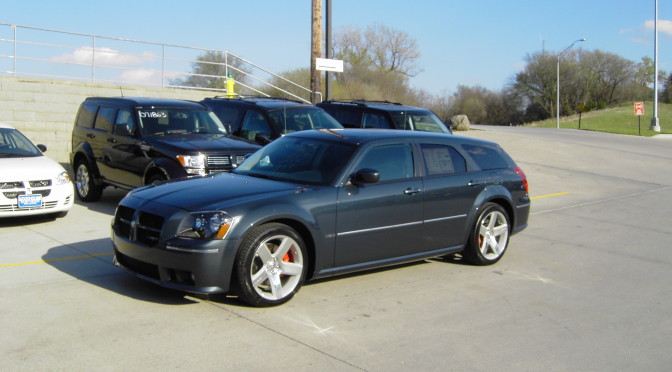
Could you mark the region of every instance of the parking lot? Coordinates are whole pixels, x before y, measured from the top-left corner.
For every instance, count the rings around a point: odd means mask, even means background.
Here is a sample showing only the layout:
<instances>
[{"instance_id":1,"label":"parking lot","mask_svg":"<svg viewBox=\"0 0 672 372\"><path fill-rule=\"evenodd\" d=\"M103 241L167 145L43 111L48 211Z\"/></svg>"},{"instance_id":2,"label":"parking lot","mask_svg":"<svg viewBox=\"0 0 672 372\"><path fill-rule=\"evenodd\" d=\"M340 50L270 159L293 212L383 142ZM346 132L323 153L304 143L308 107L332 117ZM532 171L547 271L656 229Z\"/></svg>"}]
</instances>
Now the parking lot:
<instances>
[{"instance_id":1,"label":"parking lot","mask_svg":"<svg viewBox=\"0 0 672 372\"><path fill-rule=\"evenodd\" d=\"M533 199L529 228L512 237L508 252L497 265L481 267L465 265L456 260L440 259L309 283L286 305L263 309L251 308L228 296L195 297L140 281L112 265L112 247L109 238L112 213L125 192L105 190L102 201L90 204L77 203L66 217L54 220L46 218L0 220L0 349L3 371L65 370L69 371L150 369L331 371L560 370L668 370L672 360L669 343L672 338L672 229L669 217L672 206L672 139L647 138L580 131L535 128L478 127L464 135L496 141L505 148L527 174Z\"/></svg>"}]
</instances>

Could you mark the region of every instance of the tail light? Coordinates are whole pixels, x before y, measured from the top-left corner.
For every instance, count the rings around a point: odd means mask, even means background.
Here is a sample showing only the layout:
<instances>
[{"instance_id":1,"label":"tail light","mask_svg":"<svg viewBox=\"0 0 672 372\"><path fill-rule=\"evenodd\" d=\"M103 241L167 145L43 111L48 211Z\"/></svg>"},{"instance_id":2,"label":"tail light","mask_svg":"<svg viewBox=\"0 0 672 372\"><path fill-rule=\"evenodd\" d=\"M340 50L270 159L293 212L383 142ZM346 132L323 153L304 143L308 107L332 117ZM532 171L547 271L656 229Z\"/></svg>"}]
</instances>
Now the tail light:
<instances>
[{"instance_id":1,"label":"tail light","mask_svg":"<svg viewBox=\"0 0 672 372\"><path fill-rule=\"evenodd\" d=\"M523 182L524 187L526 192L529 194L529 187L526 175L525 174L521 168L517 167L514 168L515 173L516 172Z\"/></svg>"}]
</instances>

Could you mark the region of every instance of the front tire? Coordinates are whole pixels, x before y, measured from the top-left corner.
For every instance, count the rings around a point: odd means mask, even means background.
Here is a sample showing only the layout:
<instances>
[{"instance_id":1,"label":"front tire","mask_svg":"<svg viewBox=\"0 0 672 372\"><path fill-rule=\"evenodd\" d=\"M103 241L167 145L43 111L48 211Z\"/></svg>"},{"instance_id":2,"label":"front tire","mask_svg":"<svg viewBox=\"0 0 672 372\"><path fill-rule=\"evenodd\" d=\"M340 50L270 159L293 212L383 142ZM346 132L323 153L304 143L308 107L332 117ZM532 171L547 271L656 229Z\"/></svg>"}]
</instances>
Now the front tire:
<instances>
[{"instance_id":1,"label":"front tire","mask_svg":"<svg viewBox=\"0 0 672 372\"><path fill-rule=\"evenodd\" d=\"M307 254L303 240L299 234L289 226L278 223L269 223L251 229L241 246L236 262L236 273L240 299L253 306L263 307L279 305L288 301L298 292L306 276Z\"/></svg>"},{"instance_id":2,"label":"front tire","mask_svg":"<svg viewBox=\"0 0 672 372\"><path fill-rule=\"evenodd\" d=\"M94 202L99 200L102 195L103 187L96 184L94 174L89 164L86 160L82 159L77 162L75 168L75 189L77 196L81 201L88 202Z\"/></svg>"},{"instance_id":3,"label":"front tire","mask_svg":"<svg viewBox=\"0 0 672 372\"><path fill-rule=\"evenodd\" d=\"M494 203L486 203L475 224L472 230L467 246L463 252L463 257L473 264L478 265L490 265L499 261L504 254L508 245L508 240L510 233L510 225L508 213L499 205Z\"/></svg>"}]
</instances>

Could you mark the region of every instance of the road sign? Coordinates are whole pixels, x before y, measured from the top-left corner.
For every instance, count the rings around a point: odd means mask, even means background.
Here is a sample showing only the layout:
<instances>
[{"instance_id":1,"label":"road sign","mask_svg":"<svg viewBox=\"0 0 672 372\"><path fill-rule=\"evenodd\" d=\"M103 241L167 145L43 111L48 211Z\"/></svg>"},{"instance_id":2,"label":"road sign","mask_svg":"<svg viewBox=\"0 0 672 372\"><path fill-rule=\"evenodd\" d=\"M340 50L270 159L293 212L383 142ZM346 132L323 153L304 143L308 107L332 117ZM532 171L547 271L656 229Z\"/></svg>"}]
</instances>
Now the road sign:
<instances>
[{"instance_id":1,"label":"road sign","mask_svg":"<svg viewBox=\"0 0 672 372\"><path fill-rule=\"evenodd\" d=\"M644 115L644 103L642 102L635 102L634 105L634 114L638 116Z\"/></svg>"},{"instance_id":2,"label":"road sign","mask_svg":"<svg viewBox=\"0 0 672 372\"><path fill-rule=\"evenodd\" d=\"M326 59L322 58L316 58L316 70L336 72L343 72L343 60Z\"/></svg>"}]
</instances>

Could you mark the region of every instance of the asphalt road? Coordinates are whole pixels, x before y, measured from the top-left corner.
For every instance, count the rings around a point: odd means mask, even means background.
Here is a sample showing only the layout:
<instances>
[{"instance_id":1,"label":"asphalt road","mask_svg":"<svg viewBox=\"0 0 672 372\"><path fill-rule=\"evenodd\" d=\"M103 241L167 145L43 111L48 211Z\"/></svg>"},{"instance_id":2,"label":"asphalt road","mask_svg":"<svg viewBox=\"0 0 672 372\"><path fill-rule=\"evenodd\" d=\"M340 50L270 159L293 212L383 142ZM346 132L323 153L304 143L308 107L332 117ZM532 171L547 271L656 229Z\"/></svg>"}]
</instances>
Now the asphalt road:
<instances>
[{"instance_id":1,"label":"asphalt road","mask_svg":"<svg viewBox=\"0 0 672 372\"><path fill-rule=\"evenodd\" d=\"M447 370L566 371L667 371L672 363L672 288L672 165L672 140L566 130L507 127L478 127L464 135L497 141L510 153L528 175L533 201L529 228L512 238L507 255L495 266L475 267L448 260L434 260L308 284L287 305L257 310L225 296L197 298L142 282L113 266L109 236L111 217L124 192L106 190L102 202L76 205L67 217L55 220L45 219L0 220L0 354L2 371L242 370L305 371L443 371Z\"/></svg>"}]
</instances>

